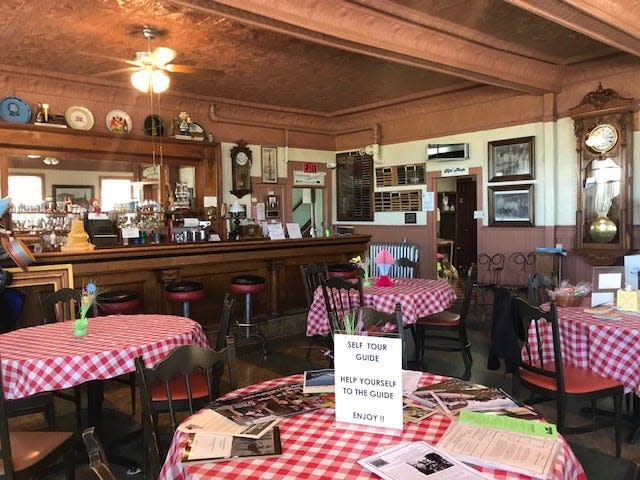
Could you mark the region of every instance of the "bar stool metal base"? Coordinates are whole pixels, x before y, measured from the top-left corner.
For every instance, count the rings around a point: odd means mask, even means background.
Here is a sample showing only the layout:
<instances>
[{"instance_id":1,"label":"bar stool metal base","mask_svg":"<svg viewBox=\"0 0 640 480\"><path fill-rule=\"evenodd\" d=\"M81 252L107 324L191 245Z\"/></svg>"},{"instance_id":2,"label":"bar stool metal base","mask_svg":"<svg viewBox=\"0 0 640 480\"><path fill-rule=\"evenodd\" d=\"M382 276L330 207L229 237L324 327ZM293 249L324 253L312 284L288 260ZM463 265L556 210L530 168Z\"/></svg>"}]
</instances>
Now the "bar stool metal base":
<instances>
[{"instance_id":1,"label":"bar stool metal base","mask_svg":"<svg viewBox=\"0 0 640 480\"><path fill-rule=\"evenodd\" d=\"M263 355L266 360L268 352L266 338L257 330L258 324L252 318L252 294L257 293L263 290L265 285L265 278L255 275L241 275L243 276L234 277L231 282L230 289L232 293L244 295L245 313L243 321L236 321L236 327L243 329L245 338L249 339L253 337L257 338L260 344Z\"/></svg>"}]
</instances>

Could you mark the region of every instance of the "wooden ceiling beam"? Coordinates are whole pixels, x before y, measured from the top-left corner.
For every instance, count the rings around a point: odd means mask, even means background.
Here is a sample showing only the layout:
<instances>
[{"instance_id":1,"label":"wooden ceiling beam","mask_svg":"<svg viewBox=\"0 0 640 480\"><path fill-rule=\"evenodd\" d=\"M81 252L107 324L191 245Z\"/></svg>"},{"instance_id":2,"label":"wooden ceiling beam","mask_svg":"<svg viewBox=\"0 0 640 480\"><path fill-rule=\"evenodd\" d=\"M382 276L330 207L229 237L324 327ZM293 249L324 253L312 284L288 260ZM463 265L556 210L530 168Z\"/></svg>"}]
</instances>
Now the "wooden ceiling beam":
<instances>
[{"instance_id":1,"label":"wooden ceiling beam","mask_svg":"<svg viewBox=\"0 0 640 480\"><path fill-rule=\"evenodd\" d=\"M634 1L592 0L565 0L561 2L557 0L504 0L514 6L563 26L605 44L636 56L640 56L640 5Z\"/></svg>"},{"instance_id":2,"label":"wooden ceiling beam","mask_svg":"<svg viewBox=\"0 0 640 480\"><path fill-rule=\"evenodd\" d=\"M487 84L524 92L537 93L561 90L563 67L475 42L392 15L375 8L345 0L168 0L172 4L224 16L321 44L450 75L483 84ZM382 0L376 4L386 3Z\"/></svg>"}]
</instances>

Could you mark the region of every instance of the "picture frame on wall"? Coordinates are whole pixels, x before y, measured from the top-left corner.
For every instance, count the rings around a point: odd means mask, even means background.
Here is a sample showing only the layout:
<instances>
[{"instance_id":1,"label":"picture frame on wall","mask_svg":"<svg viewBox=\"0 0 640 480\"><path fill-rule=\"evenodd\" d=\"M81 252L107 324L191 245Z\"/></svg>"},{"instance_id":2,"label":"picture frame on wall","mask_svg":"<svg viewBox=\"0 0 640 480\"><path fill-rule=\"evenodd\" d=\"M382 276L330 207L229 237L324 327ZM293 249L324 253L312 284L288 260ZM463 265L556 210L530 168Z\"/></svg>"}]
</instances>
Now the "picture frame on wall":
<instances>
[{"instance_id":1,"label":"picture frame on wall","mask_svg":"<svg viewBox=\"0 0 640 480\"><path fill-rule=\"evenodd\" d=\"M64 202L68 197L72 204L81 206L88 210L90 206L90 201L94 196L94 185L52 185L52 194L55 202Z\"/></svg>"},{"instance_id":2,"label":"picture frame on wall","mask_svg":"<svg viewBox=\"0 0 640 480\"><path fill-rule=\"evenodd\" d=\"M278 179L277 164L277 147L262 147L261 151L262 173L262 179L263 183L277 183Z\"/></svg>"},{"instance_id":3,"label":"picture frame on wall","mask_svg":"<svg viewBox=\"0 0 640 480\"><path fill-rule=\"evenodd\" d=\"M534 227L534 184L523 184L521 185L507 185L489 186L488 194L489 208L489 225L496 227L504 226L517 227Z\"/></svg>"},{"instance_id":4,"label":"picture frame on wall","mask_svg":"<svg viewBox=\"0 0 640 480\"><path fill-rule=\"evenodd\" d=\"M497 182L531 180L534 180L534 162L535 164L534 145L535 137L529 136L519 138L488 142L488 149L489 182Z\"/></svg>"}]
</instances>

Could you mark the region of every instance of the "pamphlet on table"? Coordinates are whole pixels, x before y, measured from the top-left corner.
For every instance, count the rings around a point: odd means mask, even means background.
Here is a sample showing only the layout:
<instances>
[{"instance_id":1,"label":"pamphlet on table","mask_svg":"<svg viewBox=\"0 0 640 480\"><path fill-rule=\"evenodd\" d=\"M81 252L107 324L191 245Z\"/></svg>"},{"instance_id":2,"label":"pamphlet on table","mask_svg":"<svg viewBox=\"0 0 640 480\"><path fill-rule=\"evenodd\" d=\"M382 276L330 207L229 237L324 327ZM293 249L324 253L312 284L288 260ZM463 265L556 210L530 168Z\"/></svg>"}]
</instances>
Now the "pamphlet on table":
<instances>
[{"instance_id":1,"label":"pamphlet on table","mask_svg":"<svg viewBox=\"0 0 640 480\"><path fill-rule=\"evenodd\" d=\"M553 464L560 445L557 438L548 438L537 435L531 435L499 429L467 424L453 421L438 443L438 447L461 461L480 466L488 466L530 476L537 479L546 479L551 478Z\"/></svg>"},{"instance_id":2,"label":"pamphlet on table","mask_svg":"<svg viewBox=\"0 0 640 480\"><path fill-rule=\"evenodd\" d=\"M423 441L404 444L390 448L371 456L359 460L358 463L367 470L386 480L412 480L429 479L472 480L492 478L487 476L456 459L449 454Z\"/></svg>"},{"instance_id":3,"label":"pamphlet on table","mask_svg":"<svg viewBox=\"0 0 640 480\"><path fill-rule=\"evenodd\" d=\"M303 393L307 394L312 393L330 393L335 392L335 374L333 369L322 369L318 370L305 371L303 381Z\"/></svg>"},{"instance_id":4,"label":"pamphlet on table","mask_svg":"<svg viewBox=\"0 0 640 480\"><path fill-rule=\"evenodd\" d=\"M279 455L283 452L278 427L273 427L264 435L258 439L219 435L207 433L195 433L189 434L183 453L181 461L188 464L211 462L235 459L260 458Z\"/></svg>"}]
</instances>

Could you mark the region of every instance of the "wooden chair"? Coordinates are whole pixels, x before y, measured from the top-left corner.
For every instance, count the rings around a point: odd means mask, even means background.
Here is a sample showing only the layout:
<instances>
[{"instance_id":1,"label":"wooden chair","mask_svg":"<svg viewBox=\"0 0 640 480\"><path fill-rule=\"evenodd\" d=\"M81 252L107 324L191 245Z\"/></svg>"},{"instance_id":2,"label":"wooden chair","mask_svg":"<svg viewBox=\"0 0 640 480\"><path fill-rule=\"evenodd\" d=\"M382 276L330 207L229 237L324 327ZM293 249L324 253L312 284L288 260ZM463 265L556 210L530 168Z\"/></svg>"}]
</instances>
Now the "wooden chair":
<instances>
[{"instance_id":1,"label":"wooden chair","mask_svg":"<svg viewBox=\"0 0 640 480\"><path fill-rule=\"evenodd\" d=\"M396 303L395 309L393 313L386 313L367 306L358 307L354 312L357 318L362 318L364 329L368 330L370 326L374 325L382 328L385 324L390 323L395 324L396 329L402 342L402 368L407 369L408 361L404 345L403 333L404 329L401 307L401 303Z\"/></svg>"},{"instance_id":2,"label":"wooden chair","mask_svg":"<svg viewBox=\"0 0 640 480\"><path fill-rule=\"evenodd\" d=\"M395 265L391 267L392 274L391 276L395 278L417 278L419 275L419 266L418 262L408 259L410 258L403 257L396 259Z\"/></svg>"},{"instance_id":3,"label":"wooden chair","mask_svg":"<svg viewBox=\"0 0 640 480\"><path fill-rule=\"evenodd\" d=\"M321 286L329 323L330 329L332 331L339 327L343 316L345 312L353 311L357 308L364 305L363 287L361 281L354 282L338 277L332 277L325 280L321 280Z\"/></svg>"},{"instance_id":4,"label":"wooden chair","mask_svg":"<svg viewBox=\"0 0 640 480\"><path fill-rule=\"evenodd\" d=\"M527 283L527 300L529 304L536 307L548 302L549 298L547 291L548 288L552 288L552 282L550 278L540 273L536 273L530 277Z\"/></svg>"},{"instance_id":5,"label":"wooden chair","mask_svg":"<svg viewBox=\"0 0 640 480\"><path fill-rule=\"evenodd\" d=\"M90 427L83 431L82 437L89 459L89 466L99 480L117 480L110 468L105 455L104 450L99 440L95 434L95 427Z\"/></svg>"},{"instance_id":6,"label":"wooden chair","mask_svg":"<svg viewBox=\"0 0 640 480\"><path fill-rule=\"evenodd\" d=\"M556 400L558 431L562 433L582 433L611 426L611 419L595 419L590 423L570 427L566 425L566 412L567 402L571 399L590 400L595 413L595 401L602 398L613 398L615 416L613 423L615 430L616 456L620 458L621 448L621 414L624 389L621 383L575 367L563 362L561 348L560 331L558 323L556 306L552 303L547 311L531 305L521 298L515 297L513 301L515 310L524 332L528 332L521 345L526 352L514 380L513 390L517 396L520 385L523 385L533 393L541 396L545 399L552 399ZM543 356L543 332L550 323L553 340L553 359L549 360ZM528 338L535 335L536 345L534 352Z\"/></svg>"},{"instance_id":7,"label":"wooden chair","mask_svg":"<svg viewBox=\"0 0 640 480\"><path fill-rule=\"evenodd\" d=\"M59 462L63 457L65 469L65 479L70 480L75 479L74 451L73 432L33 431L10 431L8 423L8 412L4 394L2 373L0 368L0 460L2 464L0 477L7 480L30 479L38 475L48 473L52 466Z\"/></svg>"},{"instance_id":8,"label":"wooden chair","mask_svg":"<svg viewBox=\"0 0 640 480\"><path fill-rule=\"evenodd\" d=\"M299 266L304 287L305 296L307 304L307 308L311 307L316 289L320 286L322 280L326 280L329 276L328 269L326 264L308 264ZM306 357L309 361L313 346L319 335L315 335L309 339Z\"/></svg>"},{"instance_id":9,"label":"wooden chair","mask_svg":"<svg viewBox=\"0 0 640 480\"><path fill-rule=\"evenodd\" d=\"M237 389L237 370L234 338L228 336L226 348L221 350L203 349L194 345L179 346L152 368L145 367L143 357L137 357L135 361L142 407L142 418L147 478L157 478L161 467L161 450L166 454L166 445L161 441L165 438L158 429L157 416L160 410L169 413L171 435L175 431L179 422L176 414L182 411L192 415L196 409L217 398L215 384L221 380L215 377L216 365L221 363L228 366L229 380L229 390ZM154 395L162 391L165 400L159 402Z\"/></svg>"},{"instance_id":10,"label":"wooden chair","mask_svg":"<svg viewBox=\"0 0 640 480\"><path fill-rule=\"evenodd\" d=\"M71 321L75 319L78 313L78 309L81 300L82 292L71 288L61 288L51 293L43 292L37 292L37 297L41 313L42 323L45 324L66 321ZM73 402L75 407L76 422L78 433L82 425L82 393L81 386L74 386L72 395L63 391L55 391L54 395L66 400Z\"/></svg>"},{"instance_id":11,"label":"wooden chair","mask_svg":"<svg viewBox=\"0 0 640 480\"><path fill-rule=\"evenodd\" d=\"M424 317L419 318L416 323L418 362L422 368L425 350L452 352L461 352L465 368L462 378L468 380L471 376L472 359L471 350L471 344L467 336L466 321L469 311L473 288L476 281L476 267L473 263L468 271L465 281L465 287L464 296L460 313L456 313L448 310Z\"/></svg>"},{"instance_id":12,"label":"wooden chair","mask_svg":"<svg viewBox=\"0 0 640 480\"><path fill-rule=\"evenodd\" d=\"M307 307L309 308L313 301L315 291L320 286L321 280L326 279L329 277L327 266L323 264L309 264L305 265L300 265L300 271L303 282Z\"/></svg>"}]
</instances>

